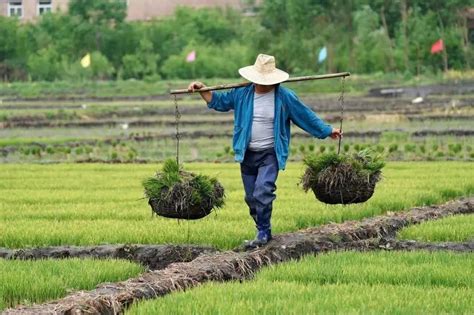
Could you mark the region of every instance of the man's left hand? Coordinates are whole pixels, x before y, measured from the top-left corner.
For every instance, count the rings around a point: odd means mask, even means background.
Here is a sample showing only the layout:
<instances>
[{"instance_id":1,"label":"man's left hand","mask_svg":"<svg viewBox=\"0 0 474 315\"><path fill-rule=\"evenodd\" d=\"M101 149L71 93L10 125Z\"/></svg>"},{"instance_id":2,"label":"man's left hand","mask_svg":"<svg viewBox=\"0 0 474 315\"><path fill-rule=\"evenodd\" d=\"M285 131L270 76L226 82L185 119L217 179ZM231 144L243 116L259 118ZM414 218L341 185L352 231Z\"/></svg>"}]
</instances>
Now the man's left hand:
<instances>
[{"instance_id":1,"label":"man's left hand","mask_svg":"<svg viewBox=\"0 0 474 315\"><path fill-rule=\"evenodd\" d=\"M332 139L338 139L343 137L343 131L338 128L334 128L333 127L332 132L330 136Z\"/></svg>"}]
</instances>

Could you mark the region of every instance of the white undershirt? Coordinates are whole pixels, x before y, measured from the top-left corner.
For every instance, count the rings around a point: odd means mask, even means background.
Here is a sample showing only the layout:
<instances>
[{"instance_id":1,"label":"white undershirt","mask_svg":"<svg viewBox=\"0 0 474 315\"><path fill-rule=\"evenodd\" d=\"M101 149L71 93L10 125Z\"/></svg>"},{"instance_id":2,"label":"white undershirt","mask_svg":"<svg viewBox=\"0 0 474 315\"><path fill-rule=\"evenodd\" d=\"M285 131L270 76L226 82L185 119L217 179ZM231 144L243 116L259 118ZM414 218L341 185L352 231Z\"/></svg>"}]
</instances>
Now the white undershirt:
<instances>
[{"instance_id":1,"label":"white undershirt","mask_svg":"<svg viewBox=\"0 0 474 315\"><path fill-rule=\"evenodd\" d=\"M274 147L274 120L275 98L275 89L267 93L263 94L254 93L254 104L251 139L248 149L255 151L259 151Z\"/></svg>"}]
</instances>

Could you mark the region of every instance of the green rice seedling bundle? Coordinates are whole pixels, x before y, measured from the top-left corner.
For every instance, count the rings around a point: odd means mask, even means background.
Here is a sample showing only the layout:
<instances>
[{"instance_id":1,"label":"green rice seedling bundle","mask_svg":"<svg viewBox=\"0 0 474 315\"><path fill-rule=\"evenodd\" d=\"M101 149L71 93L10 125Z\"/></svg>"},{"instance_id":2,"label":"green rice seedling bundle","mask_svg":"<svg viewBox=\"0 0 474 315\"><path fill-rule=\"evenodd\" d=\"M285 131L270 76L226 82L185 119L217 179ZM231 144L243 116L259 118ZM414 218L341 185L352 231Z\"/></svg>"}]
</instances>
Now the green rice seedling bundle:
<instances>
[{"instance_id":1,"label":"green rice seedling bundle","mask_svg":"<svg viewBox=\"0 0 474 315\"><path fill-rule=\"evenodd\" d=\"M348 204L365 202L373 195L376 183L381 179L381 170L385 164L380 155L377 155L366 149L352 155L342 155L332 152L319 155L311 155L306 157L304 162L307 167L301 181L304 191L312 190L318 200L328 204Z\"/></svg>"},{"instance_id":2,"label":"green rice seedling bundle","mask_svg":"<svg viewBox=\"0 0 474 315\"><path fill-rule=\"evenodd\" d=\"M157 214L164 217L190 220L203 218L209 214L213 209L222 207L224 203L224 187L214 178L183 171L180 166L175 160L166 160L163 166L162 172L157 172L155 176L145 179L143 182L146 197L149 198L149 203L153 211Z\"/></svg>"}]
</instances>

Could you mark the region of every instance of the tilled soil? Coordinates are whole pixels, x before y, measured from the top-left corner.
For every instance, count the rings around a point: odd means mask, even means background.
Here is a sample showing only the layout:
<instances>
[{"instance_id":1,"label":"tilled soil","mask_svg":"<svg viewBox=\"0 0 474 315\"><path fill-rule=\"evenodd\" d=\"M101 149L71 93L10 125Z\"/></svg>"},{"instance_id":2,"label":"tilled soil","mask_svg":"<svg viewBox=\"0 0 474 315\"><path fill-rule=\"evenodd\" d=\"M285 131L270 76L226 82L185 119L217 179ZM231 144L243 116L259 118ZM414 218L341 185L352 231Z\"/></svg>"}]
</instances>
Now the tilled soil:
<instances>
[{"instance_id":1,"label":"tilled soil","mask_svg":"<svg viewBox=\"0 0 474 315\"><path fill-rule=\"evenodd\" d=\"M174 263L162 270L149 271L136 278L116 283L103 284L90 291L73 293L63 299L43 304L6 310L5 314L111 314L122 313L129 305L138 300L155 298L176 291L192 288L208 281L246 280L252 277L256 271L265 266L299 258L308 254L317 254L335 250L356 250L391 249L407 249L426 246L418 243L400 242L387 243L384 239L393 239L398 230L409 225L442 218L451 215L474 213L474 196L451 202L438 206L418 207L406 212L383 215L358 221L351 221L339 224L331 224L276 236L267 246L246 252L241 248L229 251L201 255L189 262ZM472 242L467 245L472 250ZM444 245L438 245L439 249Z\"/></svg>"},{"instance_id":2,"label":"tilled soil","mask_svg":"<svg viewBox=\"0 0 474 315\"><path fill-rule=\"evenodd\" d=\"M0 258L9 259L25 260L44 259L86 258L104 259L108 258L115 259L125 259L139 263L153 270L166 268L169 264L177 262L186 262L191 261L200 255L205 253L207 254L216 252L216 249L211 247L188 245L103 245L99 246L87 246L83 247L77 246L65 246L25 249L19 249L15 250L0 248Z\"/></svg>"},{"instance_id":3,"label":"tilled soil","mask_svg":"<svg viewBox=\"0 0 474 315\"><path fill-rule=\"evenodd\" d=\"M81 105L56 103L30 104L21 104L9 103L0 106L0 110L14 111L19 110L30 110L29 114L10 115L4 118L0 128L86 127L103 126L117 123L125 119L138 121L138 126L147 126L146 118L153 117L159 118L169 116L174 116L175 112L174 106L168 105L153 106L140 103L141 99L136 99L136 105L128 105L121 108L112 108L106 111L96 111L84 110ZM413 105L410 98L387 98L360 96L352 96L345 100L344 107L346 118L360 113L410 115L428 114L432 115L433 111L460 110L466 108L471 108L474 98L470 96L463 97L443 96L432 98L426 98L423 102ZM301 99L317 113L329 113L336 116L340 111L340 104L337 96L327 96L307 95ZM203 116L218 116L220 120L233 115L220 114L210 110L202 103L190 102L186 100L179 100L181 114L185 117L198 115ZM60 112L46 117L45 113L34 114L34 110L69 110L69 115ZM465 115L467 119L472 119L472 115ZM114 117L117 121L110 121L110 117ZM324 118L331 120L330 116ZM155 121L154 126L160 121Z\"/></svg>"},{"instance_id":4,"label":"tilled soil","mask_svg":"<svg viewBox=\"0 0 474 315\"><path fill-rule=\"evenodd\" d=\"M447 242L439 243L421 242L410 240L383 239L381 239L376 241L372 247L373 249L396 250L414 251L416 250L439 251L467 252L474 252L474 239L467 242Z\"/></svg>"}]
</instances>

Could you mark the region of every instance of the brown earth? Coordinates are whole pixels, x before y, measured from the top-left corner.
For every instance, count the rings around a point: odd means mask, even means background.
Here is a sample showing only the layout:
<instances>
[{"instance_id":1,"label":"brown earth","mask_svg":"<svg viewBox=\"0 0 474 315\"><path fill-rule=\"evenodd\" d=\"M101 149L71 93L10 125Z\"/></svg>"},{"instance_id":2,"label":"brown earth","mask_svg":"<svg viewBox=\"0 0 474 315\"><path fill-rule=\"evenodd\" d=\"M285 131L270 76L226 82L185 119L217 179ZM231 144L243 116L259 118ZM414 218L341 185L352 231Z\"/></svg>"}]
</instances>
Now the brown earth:
<instances>
[{"instance_id":1,"label":"brown earth","mask_svg":"<svg viewBox=\"0 0 474 315\"><path fill-rule=\"evenodd\" d=\"M77 105L45 104L40 106L18 105L11 104L0 106L0 110L33 110L38 109L75 110L68 115L64 113L56 113L48 118L43 114L14 115L4 118L4 128L23 127L29 127L28 123L39 127L48 126L46 122L56 123L60 121L67 123L72 119L78 119L85 115L89 121L83 119L85 123L96 120L106 120L111 117L120 118L132 118L173 116L175 111L174 107L159 105L154 106L137 103L133 108L129 107L102 112L84 111ZM345 117L357 116L361 113L377 113L411 115L431 114L435 111L458 111L471 108L474 100L473 98L464 98L454 100L450 97L443 97L428 99L418 104L412 104L410 99L385 99L366 97L354 96L345 100L344 107ZM341 109L337 97L332 98L311 96L302 98L306 104L318 113L338 114ZM209 110L204 104L198 105L184 101L179 101L180 109L183 116L193 115L208 116L219 115L220 118L230 116ZM82 120L70 122L77 124Z\"/></svg>"},{"instance_id":2,"label":"brown earth","mask_svg":"<svg viewBox=\"0 0 474 315\"><path fill-rule=\"evenodd\" d=\"M203 253L207 254L216 252L216 249L211 247L188 245L102 245L100 246L87 246L83 247L77 246L65 246L38 248L11 250L13 249L0 248L0 258L14 260L55 259L77 258L112 259L125 259L139 263L153 270L159 269L163 269L172 263L179 262L186 262L191 261Z\"/></svg>"},{"instance_id":3,"label":"brown earth","mask_svg":"<svg viewBox=\"0 0 474 315\"><path fill-rule=\"evenodd\" d=\"M439 206L417 207L409 211L368 218L361 221L351 221L339 224L331 224L276 236L267 246L249 251L244 251L240 248L230 251L201 255L189 262L174 263L162 270L149 271L136 278L116 283L101 284L95 290L75 292L62 299L43 304L6 310L4 314L112 314L123 313L126 308L138 300L155 298L176 291L188 289L209 281L245 280L251 278L255 272L265 266L291 260L298 259L305 255L322 253L334 250L359 250L388 249L392 247L398 249L409 249L417 246L404 242L386 243L385 239L394 237L400 229L409 225L442 218L450 215L474 213L474 196L447 203ZM473 244L469 243L465 247L471 252ZM438 250L447 246L438 244Z\"/></svg>"}]
</instances>

